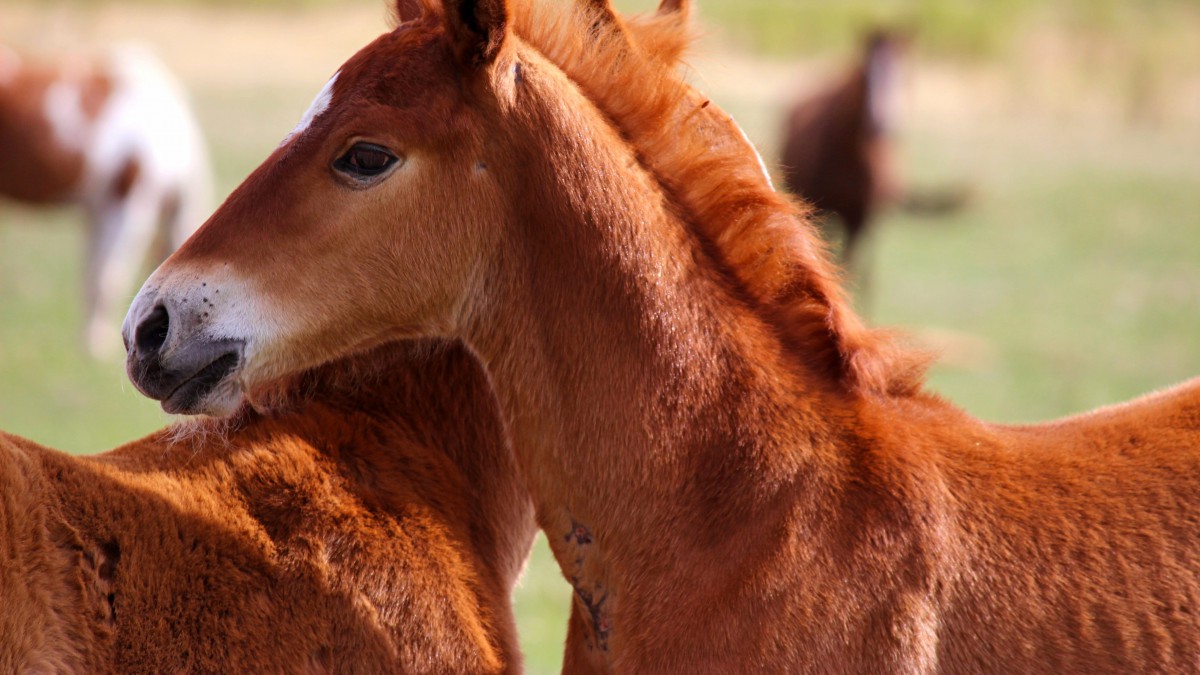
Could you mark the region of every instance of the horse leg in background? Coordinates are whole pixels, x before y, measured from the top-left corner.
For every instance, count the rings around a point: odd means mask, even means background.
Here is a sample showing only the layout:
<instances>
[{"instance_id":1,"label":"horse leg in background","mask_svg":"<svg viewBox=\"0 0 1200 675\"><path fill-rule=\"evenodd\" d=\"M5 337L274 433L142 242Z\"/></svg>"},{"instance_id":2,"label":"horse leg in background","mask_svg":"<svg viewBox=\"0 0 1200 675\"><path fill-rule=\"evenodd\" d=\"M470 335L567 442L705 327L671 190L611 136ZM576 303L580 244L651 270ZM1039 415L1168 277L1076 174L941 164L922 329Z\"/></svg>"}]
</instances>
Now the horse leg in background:
<instances>
[{"instance_id":1,"label":"horse leg in background","mask_svg":"<svg viewBox=\"0 0 1200 675\"><path fill-rule=\"evenodd\" d=\"M840 209L833 214L841 223L843 236L841 242L840 261L846 273L855 279L859 276L861 264L860 257L860 250L867 223L865 209L856 208Z\"/></svg>"},{"instance_id":2,"label":"horse leg in background","mask_svg":"<svg viewBox=\"0 0 1200 675\"><path fill-rule=\"evenodd\" d=\"M193 185L178 187L168 190L161 201L159 222L147 262L151 271L169 257L183 242L187 240L203 221L209 203L207 192L197 193Z\"/></svg>"},{"instance_id":3,"label":"horse leg in background","mask_svg":"<svg viewBox=\"0 0 1200 675\"><path fill-rule=\"evenodd\" d=\"M119 345L118 332L112 316L123 295L130 292L153 243L162 212L161 194L151 184L135 183L124 198L114 196L90 207L86 266L84 279L85 309L85 341L89 352L95 359L115 354Z\"/></svg>"},{"instance_id":4,"label":"horse leg in background","mask_svg":"<svg viewBox=\"0 0 1200 675\"><path fill-rule=\"evenodd\" d=\"M186 90L153 54L137 46L122 45L114 48L107 57L118 85L119 97L101 121L91 147L97 160L95 190L88 200L94 223L94 242L89 251L89 292L97 298L88 302L89 322L87 342L94 356L109 340L95 337L113 332L105 327L108 309L102 305L126 292L126 285L143 272L145 266L156 267L198 228L206 217L211 195L211 168L203 134L187 100ZM112 201L128 200L123 214L113 214L122 209Z\"/></svg>"}]
</instances>

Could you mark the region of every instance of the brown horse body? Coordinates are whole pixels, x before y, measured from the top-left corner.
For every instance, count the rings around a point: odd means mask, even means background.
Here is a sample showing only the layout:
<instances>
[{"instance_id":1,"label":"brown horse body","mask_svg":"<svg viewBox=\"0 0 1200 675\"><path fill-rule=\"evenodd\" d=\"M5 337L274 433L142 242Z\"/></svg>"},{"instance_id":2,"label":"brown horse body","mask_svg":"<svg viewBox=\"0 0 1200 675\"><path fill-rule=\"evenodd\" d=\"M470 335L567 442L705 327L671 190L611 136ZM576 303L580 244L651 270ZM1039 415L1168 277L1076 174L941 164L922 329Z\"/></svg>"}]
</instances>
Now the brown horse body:
<instances>
[{"instance_id":1,"label":"brown horse body","mask_svg":"<svg viewBox=\"0 0 1200 675\"><path fill-rule=\"evenodd\" d=\"M1196 669L1200 656L1200 382L1124 406L1044 426L1007 427L984 424L922 390L922 359L862 325L845 301L832 265L799 209L771 190L753 153L705 105L668 67L682 37L652 31L642 47L632 46L601 1L570 7L447 0L365 47L334 76L297 130L145 285L127 317L128 368L135 385L173 411L225 413L278 376L401 334L462 337L488 370L520 468L558 562L576 592L565 661L567 671L670 672L1061 672Z\"/></svg>"},{"instance_id":2,"label":"brown horse body","mask_svg":"<svg viewBox=\"0 0 1200 675\"><path fill-rule=\"evenodd\" d=\"M901 46L898 39L886 33L874 33L867 39L861 60L847 74L819 93L799 101L788 114L781 156L785 188L839 221L843 231L842 258L852 265L861 240L878 208L899 197L897 171L894 163L891 137L897 84L896 71Z\"/></svg>"},{"instance_id":3,"label":"brown horse body","mask_svg":"<svg viewBox=\"0 0 1200 675\"><path fill-rule=\"evenodd\" d=\"M297 385L302 398L267 416L247 412L231 431L196 432L175 443L167 430L96 457L72 457L11 436L0 436L0 672L303 672L517 672L521 666L509 596L536 533L532 511L504 443L493 399L480 369L461 347L395 346L306 377Z\"/></svg>"}]
</instances>

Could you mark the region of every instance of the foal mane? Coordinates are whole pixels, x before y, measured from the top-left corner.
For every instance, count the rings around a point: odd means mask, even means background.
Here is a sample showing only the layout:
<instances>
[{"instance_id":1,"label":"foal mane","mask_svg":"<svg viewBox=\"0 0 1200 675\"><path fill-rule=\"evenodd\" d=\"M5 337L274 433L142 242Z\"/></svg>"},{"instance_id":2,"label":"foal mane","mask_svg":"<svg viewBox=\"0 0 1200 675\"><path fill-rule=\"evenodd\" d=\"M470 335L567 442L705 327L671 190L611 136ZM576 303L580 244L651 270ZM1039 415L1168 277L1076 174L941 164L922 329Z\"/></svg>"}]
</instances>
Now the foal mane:
<instances>
[{"instance_id":1,"label":"foal mane","mask_svg":"<svg viewBox=\"0 0 1200 675\"><path fill-rule=\"evenodd\" d=\"M902 347L893 333L868 329L850 306L834 264L811 224L809 208L772 189L757 154L746 144L713 137L711 125L702 124L709 101L696 93L680 76L678 65L693 37L681 1L667 2L669 11L621 20L605 1L508 0L509 26L513 32L562 70L614 125L687 218L691 226L759 315L772 325L794 356L851 390L876 395L913 395L920 390L929 355ZM435 0L399 0L398 20L418 2L428 18L442 14Z\"/></svg>"}]
</instances>

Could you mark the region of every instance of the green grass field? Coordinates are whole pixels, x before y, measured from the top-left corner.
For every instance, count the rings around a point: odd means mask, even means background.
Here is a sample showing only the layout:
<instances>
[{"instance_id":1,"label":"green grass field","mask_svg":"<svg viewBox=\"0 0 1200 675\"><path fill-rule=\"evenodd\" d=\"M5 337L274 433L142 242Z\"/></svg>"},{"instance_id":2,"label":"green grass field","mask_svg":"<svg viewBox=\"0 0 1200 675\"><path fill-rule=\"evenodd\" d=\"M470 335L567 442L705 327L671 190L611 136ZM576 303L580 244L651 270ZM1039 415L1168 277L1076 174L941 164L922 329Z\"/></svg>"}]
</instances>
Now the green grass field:
<instances>
[{"instance_id":1,"label":"green grass field","mask_svg":"<svg viewBox=\"0 0 1200 675\"><path fill-rule=\"evenodd\" d=\"M1130 71L1089 71L1110 56L1041 58L1075 42L1028 38L1030 52L1011 47L1029 4L1014 1L994 45L956 61L954 47L941 42L917 62L907 88L901 153L912 181L920 185L967 185L974 195L966 210L936 221L888 213L871 245L870 297L859 301L874 322L900 326L945 355L931 374L929 387L978 415L999 422L1034 422L1126 399L1200 374L1200 118L1194 100L1200 75L1170 62L1156 65L1149 114ZM328 75L357 47L383 28L383 10L373 3L355 3L343 10L321 2L299 11L272 3L253 9L142 4L133 9L84 3L46 11L33 4L5 7L0 38L32 48L38 30L48 31L51 46L76 39L140 38L158 46L192 88L201 120L208 129L222 194L232 188L288 131ZM0 428L77 454L104 450L168 422L126 382L119 359L94 364L79 350L81 231L73 211L35 212L0 202ZM730 1L711 3L705 15L728 26L714 28L695 61L696 81L743 123L770 158L781 108L802 84L828 73L831 62L819 48L843 54L856 25L870 16L896 14L893 4L855 2L839 15L812 3L757 0L744 6ZM568 591L541 544L515 599L530 672L555 672L559 664ZM806 47L790 51L764 27L800 15L779 32L810 31ZM913 5L961 14L967 5L947 2ZM1197 26L1187 4L1150 3L1180 8L1185 26ZM768 57L744 50L760 38ZM1141 45L1123 33L1114 44ZM790 61L808 50L817 56Z\"/></svg>"}]
</instances>

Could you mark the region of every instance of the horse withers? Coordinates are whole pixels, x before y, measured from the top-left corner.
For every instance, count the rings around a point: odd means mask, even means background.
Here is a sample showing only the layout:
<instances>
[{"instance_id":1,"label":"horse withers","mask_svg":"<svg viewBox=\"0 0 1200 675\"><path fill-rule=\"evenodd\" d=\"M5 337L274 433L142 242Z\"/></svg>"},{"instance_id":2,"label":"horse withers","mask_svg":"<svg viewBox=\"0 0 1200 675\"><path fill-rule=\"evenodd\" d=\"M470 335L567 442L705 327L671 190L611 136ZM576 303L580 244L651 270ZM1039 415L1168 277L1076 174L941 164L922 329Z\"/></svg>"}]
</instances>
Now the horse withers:
<instances>
[{"instance_id":1,"label":"horse withers","mask_svg":"<svg viewBox=\"0 0 1200 675\"><path fill-rule=\"evenodd\" d=\"M87 224L84 287L84 343L94 357L110 354L119 347L111 315L147 264L156 265L188 237L203 220L209 206L210 172L203 137L181 86L156 57L142 47L126 46L113 49L101 57L66 56L54 62L32 62L0 45L0 195L31 205L77 204L85 212Z\"/></svg>"},{"instance_id":2,"label":"horse withers","mask_svg":"<svg viewBox=\"0 0 1200 675\"><path fill-rule=\"evenodd\" d=\"M1020 428L979 421L924 389L925 357L859 320L805 211L774 190L735 125L722 123L673 67L686 31L666 21L647 40L631 39L604 1L446 0L397 4L403 22L349 59L329 80L295 131L146 283L126 316L127 370L136 386L172 412L224 415L269 394L270 383L287 374L401 335L460 337L487 369L521 473L557 562L576 592L564 662L569 672L1121 672L1195 669L1200 650L1200 381L1070 420Z\"/></svg>"}]
</instances>

